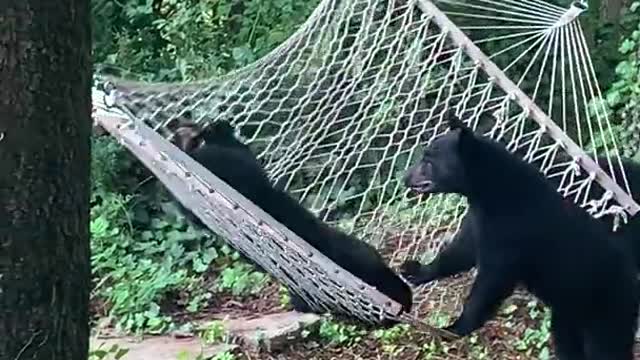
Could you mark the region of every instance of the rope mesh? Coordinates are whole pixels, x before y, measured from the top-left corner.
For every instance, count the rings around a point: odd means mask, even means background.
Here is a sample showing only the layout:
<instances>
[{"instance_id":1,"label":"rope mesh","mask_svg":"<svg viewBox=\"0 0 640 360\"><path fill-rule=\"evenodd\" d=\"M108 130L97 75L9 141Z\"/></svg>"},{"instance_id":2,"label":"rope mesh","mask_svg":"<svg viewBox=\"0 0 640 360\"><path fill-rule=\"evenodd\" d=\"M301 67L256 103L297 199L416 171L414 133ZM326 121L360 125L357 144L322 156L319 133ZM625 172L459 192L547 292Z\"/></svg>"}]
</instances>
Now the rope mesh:
<instances>
[{"instance_id":1,"label":"rope mesh","mask_svg":"<svg viewBox=\"0 0 640 360\"><path fill-rule=\"evenodd\" d=\"M395 266L412 257L427 261L455 234L465 210L465 200L456 196L409 197L400 179L404 171L420 154L420 148L445 131L444 114L451 107L477 131L500 140L526 160L537 164L547 176L560 178L559 191L582 206L596 217L608 215L623 216L639 208L628 196L627 180L614 178L622 166L601 97L578 17L585 7L578 3L566 9L538 0L478 0L437 2L447 16L427 0L323 0L305 24L285 43L254 64L223 77L187 84L147 84L115 79L114 104L168 138L172 123L187 116L203 125L223 119L231 122L264 164L276 186L282 186L325 221L373 244ZM300 283L311 299L326 299L317 306L328 306L339 284L320 267L310 266L304 256L281 257L282 252L256 224L245 220L246 213L236 209L226 218L216 220L214 228L257 261L278 278L289 283ZM416 288L417 311L437 310L450 311L457 309L466 280L453 279ZM605 175L599 167L589 166L590 159L579 149L595 142L605 144L593 153L608 160L611 172ZM325 280L312 282L285 274L296 263ZM484 54L469 50L477 45L503 72L489 74ZM209 200L210 211L220 218L226 210ZM601 187L602 198L589 198L590 188ZM547 116L557 121L558 131L544 121ZM344 300L344 307L354 311L356 301ZM532 100L541 108L533 108L525 105ZM368 308L379 316L381 308ZM517 87L508 84L511 78Z\"/></svg>"},{"instance_id":2,"label":"rope mesh","mask_svg":"<svg viewBox=\"0 0 640 360\"><path fill-rule=\"evenodd\" d=\"M120 141L154 173L180 201L202 219L205 224L230 241L237 250L255 259L258 264L293 289L314 309L355 315L364 321L375 323L385 318L396 318L400 311L400 306L373 288L336 265L270 217L204 168L141 122L128 119L124 116L98 114L99 123Z\"/></svg>"}]
</instances>

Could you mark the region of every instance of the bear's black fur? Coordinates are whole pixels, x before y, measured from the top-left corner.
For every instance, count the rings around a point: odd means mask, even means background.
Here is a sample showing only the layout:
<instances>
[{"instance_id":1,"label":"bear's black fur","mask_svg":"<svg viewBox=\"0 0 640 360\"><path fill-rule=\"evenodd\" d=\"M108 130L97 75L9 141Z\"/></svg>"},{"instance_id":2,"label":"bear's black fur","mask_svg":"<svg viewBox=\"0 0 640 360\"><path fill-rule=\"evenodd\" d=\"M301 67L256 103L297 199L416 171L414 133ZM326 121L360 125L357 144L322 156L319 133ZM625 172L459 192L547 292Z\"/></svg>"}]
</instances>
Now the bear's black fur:
<instances>
[{"instance_id":1,"label":"bear's black fur","mask_svg":"<svg viewBox=\"0 0 640 360\"><path fill-rule=\"evenodd\" d=\"M402 273L413 285L421 285L471 270L476 265L475 250L475 241L471 223L472 219L465 215L461 222L459 230L453 238L436 256L429 264L422 264L414 260L409 260L402 265ZM620 242L629 250L633 256L636 267L640 273L640 214L632 217L616 231L612 233L612 240ZM636 201L640 201L640 164L624 158L622 161L629 184L632 191L631 195ZM603 190L598 186L590 187L590 198L598 198L603 195ZM598 219L610 232L613 227L612 217L607 216ZM605 172L609 173L610 166L606 158L600 156L599 163ZM617 182L622 186L623 183L619 168L614 166ZM559 182L559 176L547 180L557 189ZM573 201L569 198L564 201Z\"/></svg>"},{"instance_id":2,"label":"bear's black fur","mask_svg":"<svg viewBox=\"0 0 640 360\"><path fill-rule=\"evenodd\" d=\"M285 192L274 188L259 161L248 147L234 136L232 127L226 122L216 122L200 133L194 125L184 124L177 129L174 143L181 149L186 149L191 157L266 212L343 268L401 304L405 312L410 311L412 306L412 292L410 286L391 270L380 255L372 246L327 225L316 217ZM300 297L290 292L292 303L295 309L302 312L309 312L310 308Z\"/></svg>"},{"instance_id":3,"label":"bear's black fur","mask_svg":"<svg viewBox=\"0 0 640 360\"><path fill-rule=\"evenodd\" d=\"M249 147L236 139L233 128L226 122L216 122L203 131L193 123L184 121L174 129L175 135L171 142L195 160L246 197L251 193L260 194L270 191L270 182L258 159L254 156ZM176 202L181 211L191 222L200 227L206 227L197 216L182 206L181 202Z\"/></svg>"},{"instance_id":4,"label":"bear's black fur","mask_svg":"<svg viewBox=\"0 0 640 360\"><path fill-rule=\"evenodd\" d=\"M475 237L475 251L478 272L460 317L447 329L459 335L466 335L477 329L493 316L500 305L513 291L517 285L522 285L550 307L552 315L552 332L558 358L562 360L579 359L597 360L602 359L629 360L633 358L634 337L637 326L638 300L635 269L631 256L611 238L603 226L574 204L565 200L537 169L508 152L503 146L488 138L477 136L456 118L450 115L450 131L434 141L425 150L422 160L408 171L405 180L407 186L420 193L455 193L465 196L468 201L469 232Z\"/></svg>"}]
</instances>

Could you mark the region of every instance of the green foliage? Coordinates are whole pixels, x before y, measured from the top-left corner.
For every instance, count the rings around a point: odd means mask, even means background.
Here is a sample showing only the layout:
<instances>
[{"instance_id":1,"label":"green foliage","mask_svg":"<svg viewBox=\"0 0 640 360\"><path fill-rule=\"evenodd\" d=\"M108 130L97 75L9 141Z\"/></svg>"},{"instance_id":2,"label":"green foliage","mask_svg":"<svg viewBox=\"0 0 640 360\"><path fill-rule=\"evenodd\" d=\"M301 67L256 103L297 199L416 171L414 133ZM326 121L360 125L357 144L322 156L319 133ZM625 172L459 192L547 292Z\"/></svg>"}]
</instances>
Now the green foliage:
<instances>
[{"instance_id":1,"label":"green foliage","mask_svg":"<svg viewBox=\"0 0 640 360\"><path fill-rule=\"evenodd\" d=\"M615 138L622 148L623 155L627 157L640 157L640 61L639 57L640 49L640 2L636 1L631 5L628 13L622 21L627 24L631 24L632 28L630 35L621 42L618 51L622 58L615 68L615 80L605 93L606 105L609 113L613 119ZM605 144L596 144L601 147Z\"/></svg>"},{"instance_id":2,"label":"green foliage","mask_svg":"<svg viewBox=\"0 0 640 360\"><path fill-rule=\"evenodd\" d=\"M123 179L132 180L135 178L135 174L131 174L133 159L121 145L111 138L107 137L92 139L92 158L91 167L92 189L92 197L93 201L102 196L111 192L117 192L131 185L131 181L123 181Z\"/></svg>"},{"instance_id":3,"label":"green foliage","mask_svg":"<svg viewBox=\"0 0 640 360\"><path fill-rule=\"evenodd\" d=\"M329 318L323 318L320 325L318 332L319 337L325 341L333 345L344 345L349 346L360 342L367 333L362 329L355 325L350 325L335 321Z\"/></svg>"},{"instance_id":4,"label":"green foliage","mask_svg":"<svg viewBox=\"0 0 640 360\"><path fill-rule=\"evenodd\" d=\"M289 292L287 287L285 286L280 286L278 290L279 298L279 302L282 308L283 307L287 307L291 302L291 300Z\"/></svg>"},{"instance_id":5,"label":"green foliage","mask_svg":"<svg viewBox=\"0 0 640 360\"><path fill-rule=\"evenodd\" d=\"M212 357L205 357L205 355L201 353L194 358L186 351L183 351L178 353L176 360L235 360L236 356L232 353L228 351L225 351L218 353Z\"/></svg>"},{"instance_id":6,"label":"green foliage","mask_svg":"<svg viewBox=\"0 0 640 360\"><path fill-rule=\"evenodd\" d=\"M489 349L478 341L478 334L472 334L469 338L468 342L471 346L470 352L471 358L479 360L490 359L490 354Z\"/></svg>"},{"instance_id":7,"label":"green foliage","mask_svg":"<svg viewBox=\"0 0 640 360\"><path fill-rule=\"evenodd\" d=\"M408 324L399 324L387 329L378 329L373 332L373 337L381 342L383 351L388 354L392 355L396 355L402 351L403 347L398 344L401 341L408 335L410 328Z\"/></svg>"},{"instance_id":8,"label":"green foliage","mask_svg":"<svg viewBox=\"0 0 640 360\"><path fill-rule=\"evenodd\" d=\"M615 77L615 65L625 57L617 51L618 46L624 36L630 32L630 28L634 26L634 16L620 16L617 6L626 6L622 3L612 3L605 0L588 0L589 10L580 15L580 23L584 30L584 34L590 51L590 56L597 74L600 84L610 84ZM572 2L567 0L559 2L562 7L566 7ZM608 19L603 15L610 12L613 16ZM605 8L613 6L612 9L605 10Z\"/></svg>"},{"instance_id":9,"label":"green foliage","mask_svg":"<svg viewBox=\"0 0 640 360\"><path fill-rule=\"evenodd\" d=\"M428 342L424 343L421 347L421 359L426 360L430 360L446 358L446 354L448 353L449 349L449 344L438 341L432 339Z\"/></svg>"},{"instance_id":10,"label":"green foliage","mask_svg":"<svg viewBox=\"0 0 640 360\"><path fill-rule=\"evenodd\" d=\"M254 294L258 294L263 289L269 279L264 273L253 271L253 267L245 263L239 263L239 262L227 267L221 272L218 284L218 289L230 291L233 295Z\"/></svg>"},{"instance_id":11,"label":"green foliage","mask_svg":"<svg viewBox=\"0 0 640 360\"><path fill-rule=\"evenodd\" d=\"M215 355L212 359L213 360L235 360L236 358L236 356L232 353L228 351L224 351Z\"/></svg>"},{"instance_id":12,"label":"green foliage","mask_svg":"<svg viewBox=\"0 0 640 360\"><path fill-rule=\"evenodd\" d=\"M516 345L516 348L520 351L524 352L529 357L535 356L535 358L542 360L550 359L550 352L549 341L551 338L551 313L549 309L541 309L539 304L535 301L531 301L526 305L529 311L529 315L532 320L537 320L539 321L537 329L528 327L525 331L523 336Z\"/></svg>"},{"instance_id":13,"label":"green foliage","mask_svg":"<svg viewBox=\"0 0 640 360\"><path fill-rule=\"evenodd\" d=\"M199 79L221 74L250 63L262 56L286 39L311 14L318 1L278 0L250 0L246 1L228 0L97 0L92 3L94 23L94 60L103 66L114 67L125 73L139 74L143 79L165 81Z\"/></svg>"},{"instance_id":14,"label":"green foliage","mask_svg":"<svg viewBox=\"0 0 640 360\"><path fill-rule=\"evenodd\" d=\"M397 342L407 335L409 329L409 325L405 324L399 324L387 329L379 329L374 331L373 334L374 338L378 339L384 344L392 344Z\"/></svg>"},{"instance_id":15,"label":"green foliage","mask_svg":"<svg viewBox=\"0 0 640 360\"><path fill-rule=\"evenodd\" d=\"M168 302L184 307L187 312L197 312L213 295L215 290L230 290L235 295L242 296L257 292L268 279L264 274L253 272L252 267L241 262L237 253L227 246L222 244L209 232L195 229L180 216L175 216L175 210L154 184L122 186L127 183L136 184L136 177L123 175L131 172L131 164L119 146L113 146L114 142L99 140L94 144L93 163L93 190L91 220L93 276L95 280L93 295L94 302L101 303L118 328L128 331L145 331L155 333L166 331L173 326L172 320L165 310ZM216 279L211 290L206 287L207 277L212 275L211 270L223 268L221 276Z\"/></svg>"},{"instance_id":16,"label":"green foliage","mask_svg":"<svg viewBox=\"0 0 640 360\"><path fill-rule=\"evenodd\" d=\"M203 340L206 344L211 344L225 341L227 336L227 332L222 321L212 321L207 325L205 329L202 333L201 336Z\"/></svg>"},{"instance_id":17,"label":"green foliage","mask_svg":"<svg viewBox=\"0 0 640 360\"><path fill-rule=\"evenodd\" d=\"M148 229L141 229L133 226L131 198L117 194L103 197L101 203L94 206L92 210L91 230L92 238L92 261L94 276L101 279L94 290L97 296L102 298L110 304L110 315L117 319L116 325L126 330L135 330L145 328L152 332L160 332L165 330L171 319L161 314L160 301L171 292L183 287L196 280L189 275L203 272L217 256L213 243L213 239L191 229L184 231L165 218L150 218Z\"/></svg>"},{"instance_id":18,"label":"green foliage","mask_svg":"<svg viewBox=\"0 0 640 360\"><path fill-rule=\"evenodd\" d=\"M446 326L449 324L450 320L450 315L445 312L439 312L438 311L431 313L431 314L427 320L428 323L433 326L441 328Z\"/></svg>"},{"instance_id":19,"label":"green foliage","mask_svg":"<svg viewBox=\"0 0 640 360\"><path fill-rule=\"evenodd\" d=\"M118 360L123 358L129 351L129 349L120 347L116 344L107 349L103 348L104 344L100 344L97 349L93 349L89 351L88 360Z\"/></svg>"}]
</instances>

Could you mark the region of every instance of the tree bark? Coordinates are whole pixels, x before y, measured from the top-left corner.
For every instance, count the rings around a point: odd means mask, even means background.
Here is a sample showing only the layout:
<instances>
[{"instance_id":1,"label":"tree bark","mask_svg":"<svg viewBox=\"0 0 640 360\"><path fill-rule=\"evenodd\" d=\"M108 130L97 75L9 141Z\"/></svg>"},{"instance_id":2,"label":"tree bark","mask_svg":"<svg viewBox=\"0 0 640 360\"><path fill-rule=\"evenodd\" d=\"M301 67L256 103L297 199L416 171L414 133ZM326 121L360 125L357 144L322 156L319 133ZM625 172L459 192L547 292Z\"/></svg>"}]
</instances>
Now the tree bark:
<instances>
[{"instance_id":1,"label":"tree bark","mask_svg":"<svg viewBox=\"0 0 640 360\"><path fill-rule=\"evenodd\" d=\"M629 0L602 0L600 6L599 10L600 14L600 18L605 22L610 23L618 23L620 19L623 14L623 10L630 5L631 1Z\"/></svg>"},{"instance_id":2,"label":"tree bark","mask_svg":"<svg viewBox=\"0 0 640 360\"><path fill-rule=\"evenodd\" d=\"M64 360L87 359L89 331L88 306L90 279L89 244L89 190L91 111L90 87L91 83L91 44L89 0L0 0L0 359L15 360L29 359Z\"/></svg>"}]
</instances>

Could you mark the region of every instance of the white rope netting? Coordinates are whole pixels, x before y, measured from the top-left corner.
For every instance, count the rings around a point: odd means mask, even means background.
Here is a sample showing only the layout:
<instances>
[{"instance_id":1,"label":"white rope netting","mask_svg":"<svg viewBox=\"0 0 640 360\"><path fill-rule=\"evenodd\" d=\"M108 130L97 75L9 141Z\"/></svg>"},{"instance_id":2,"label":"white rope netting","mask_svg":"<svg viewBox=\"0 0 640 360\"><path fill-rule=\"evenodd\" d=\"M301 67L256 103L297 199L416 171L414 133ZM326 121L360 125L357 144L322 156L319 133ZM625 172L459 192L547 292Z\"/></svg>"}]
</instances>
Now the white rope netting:
<instances>
[{"instance_id":1,"label":"white rope netting","mask_svg":"<svg viewBox=\"0 0 640 360\"><path fill-rule=\"evenodd\" d=\"M629 191L611 129L603 104L582 28L577 17L587 7L577 2L566 8L540 1L491 0L441 1L435 5L427 0L323 0L308 21L286 42L258 62L221 78L186 84L147 84L115 80L115 106L167 136L172 121L188 116L202 125L220 120L230 121L264 164L276 186L282 186L325 221L354 234L378 248L394 267L409 258L429 259L455 234L465 207L463 199L454 196L408 197L401 175L420 154L420 148L446 130L443 115L451 107L478 131L498 139L529 161L537 163L548 177L559 178L559 191L588 209L594 216L635 214L639 206L627 195ZM454 310L460 293L451 284L430 283L417 291L418 309ZM605 173L581 150L595 143L604 144L592 153L608 162L610 173ZM604 196L596 199L587 196L591 187L602 187Z\"/></svg>"}]
</instances>

